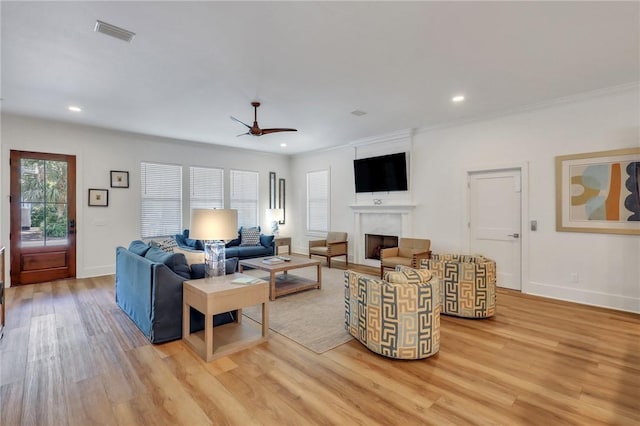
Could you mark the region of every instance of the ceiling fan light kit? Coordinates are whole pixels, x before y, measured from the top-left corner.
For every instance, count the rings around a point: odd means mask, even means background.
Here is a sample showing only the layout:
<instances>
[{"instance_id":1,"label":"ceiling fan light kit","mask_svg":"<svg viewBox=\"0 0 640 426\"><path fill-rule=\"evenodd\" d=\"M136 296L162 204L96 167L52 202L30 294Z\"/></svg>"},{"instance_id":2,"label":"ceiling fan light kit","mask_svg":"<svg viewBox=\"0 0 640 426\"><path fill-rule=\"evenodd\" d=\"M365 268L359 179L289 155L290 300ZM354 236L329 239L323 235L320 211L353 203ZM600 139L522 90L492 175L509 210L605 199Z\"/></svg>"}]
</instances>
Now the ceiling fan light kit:
<instances>
[{"instance_id":1,"label":"ceiling fan light kit","mask_svg":"<svg viewBox=\"0 0 640 426\"><path fill-rule=\"evenodd\" d=\"M239 122L248 128L248 132L237 135L238 137L245 135L260 136L273 133L282 132L294 132L298 129L288 128L273 128L261 129L258 124L257 119L257 109L260 105L260 102L255 101L250 104L254 107L254 121L252 126L251 126L232 116L230 118L235 121Z\"/></svg>"}]
</instances>

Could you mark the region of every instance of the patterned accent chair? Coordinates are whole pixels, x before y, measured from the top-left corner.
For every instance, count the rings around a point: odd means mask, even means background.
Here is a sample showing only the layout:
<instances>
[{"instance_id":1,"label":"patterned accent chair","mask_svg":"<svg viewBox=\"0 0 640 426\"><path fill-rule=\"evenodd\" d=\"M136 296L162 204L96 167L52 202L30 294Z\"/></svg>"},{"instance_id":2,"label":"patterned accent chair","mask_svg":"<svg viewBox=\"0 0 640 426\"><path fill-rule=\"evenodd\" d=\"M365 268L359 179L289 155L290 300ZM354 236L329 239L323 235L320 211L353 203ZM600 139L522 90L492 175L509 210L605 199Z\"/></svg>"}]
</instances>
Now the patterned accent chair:
<instances>
[{"instance_id":1,"label":"patterned accent chair","mask_svg":"<svg viewBox=\"0 0 640 426\"><path fill-rule=\"evenodd\" d=\"M428 239L399 238L398 243L398 247L385 248L380 251L380 258L381 262L380 273L380 278L383 279L384 269L394 269L399 265L407 266L416 269L420 269L420 260L430 258L431 254L430 246L432 242Z\"/></svg>"},{"instance_id":2,"label":"patterned accent chair","mask_svg":"<svg viewBox=\"0 0 640 426\"><path fill-rule=\"evenodd\" d=\"M348 236L346 232L328 232L325 240L315 240L309 241L309 258L310 260L312 255L321 256L325 257L327 260L327 266L331 269L331 258L337 256L345 255L345 263L348 268Z\"/></svg>"},{"instance_id":3,"label":"patterned accent chair","mask_svg":"<svg viewBox=\"0 0 640 426\"><path fill-rule=\"evenodd\" d=\"M486 318L494 316L496 311L496 263L492 260L479 255L441 254L434 254L431 259L425 259L421 261L421 267L431 271L442 280L443 314L469 318Z\"/></svg>"},{"instance_id":4,"label":"patterned accent chair","mask_svg":"<svg viewBox=\"0 0 640 426\"><path fill-rule=\"evenodd\" d=\"M397 271L387 271L383 280L365 276L352 271L345 271L345 326L348 332L373 352L387 357L399 359L420 359L429 357L439 352L441 299L440 292L441 284L439 278L427 270L414 269L400 266Z\"/></svg>"}]
</instances>

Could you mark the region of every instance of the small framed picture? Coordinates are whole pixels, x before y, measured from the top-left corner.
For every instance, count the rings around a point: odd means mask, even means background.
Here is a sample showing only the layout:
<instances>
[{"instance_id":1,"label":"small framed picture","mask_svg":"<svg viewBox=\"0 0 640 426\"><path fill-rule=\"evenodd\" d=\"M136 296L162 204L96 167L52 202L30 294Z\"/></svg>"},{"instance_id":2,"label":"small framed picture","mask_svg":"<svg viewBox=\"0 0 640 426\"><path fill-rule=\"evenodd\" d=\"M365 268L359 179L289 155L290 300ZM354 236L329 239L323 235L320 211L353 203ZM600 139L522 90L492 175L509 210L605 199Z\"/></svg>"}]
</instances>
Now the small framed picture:
<instances>
[{"instance_id":1,"label":"small framed picture","mask_svg":"<svg viewBox=\"0 0 640 426\"><path fill-rule=\"evenodd\" d=\"M111 181L111 188L129 188L129 171L110 171Z\"/></svg>"},{"instance_id":2,"label":"small framed picture","mask_svg":"<svg viewBox=\"0 0 640 426\"><path fill-rule=\"evenodd\" d=\"M91 206L108 207L108 189L89 189L88 198L88 205Z\"/></svg>"}]
</instances>

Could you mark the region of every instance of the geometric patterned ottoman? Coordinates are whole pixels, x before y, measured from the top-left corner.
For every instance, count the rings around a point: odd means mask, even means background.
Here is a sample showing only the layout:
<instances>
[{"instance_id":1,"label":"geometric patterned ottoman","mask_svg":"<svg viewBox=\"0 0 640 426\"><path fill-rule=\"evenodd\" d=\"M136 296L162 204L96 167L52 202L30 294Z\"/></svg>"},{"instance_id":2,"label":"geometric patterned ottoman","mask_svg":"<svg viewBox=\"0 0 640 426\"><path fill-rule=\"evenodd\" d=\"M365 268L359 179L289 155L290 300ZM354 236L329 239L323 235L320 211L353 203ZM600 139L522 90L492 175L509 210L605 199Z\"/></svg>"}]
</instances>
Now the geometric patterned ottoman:
<instances>
[{"instance_id":1,"label":"geometric patterned ottoman","mask_svg":"<svg viewBox=\"0 0 640 426\"><path fill-rule=\"evenodd\" d=\"M428 269L441 279L443 287L443 314L451 315L468 318L487 318L496 314L496 263L492 260L479 255L441 254L434 254L431 259L422 259L421 268Z\"/></svg>"},{"instance_id":2,"label":"geometric patterned ottoman","mask_svg":"<svg viewBox=\"0 0 640 426\"><path fill-rule=\"evenodd\" d=\"M373 352L387 357L399 359L422 359L433 355L438 352L440 339L441 284L438 278L429 271L403 267L403 271L387 271L383 280L372 278L350 271L345 271L345 326L348 332Z\"/></svg>"}]
</instances>

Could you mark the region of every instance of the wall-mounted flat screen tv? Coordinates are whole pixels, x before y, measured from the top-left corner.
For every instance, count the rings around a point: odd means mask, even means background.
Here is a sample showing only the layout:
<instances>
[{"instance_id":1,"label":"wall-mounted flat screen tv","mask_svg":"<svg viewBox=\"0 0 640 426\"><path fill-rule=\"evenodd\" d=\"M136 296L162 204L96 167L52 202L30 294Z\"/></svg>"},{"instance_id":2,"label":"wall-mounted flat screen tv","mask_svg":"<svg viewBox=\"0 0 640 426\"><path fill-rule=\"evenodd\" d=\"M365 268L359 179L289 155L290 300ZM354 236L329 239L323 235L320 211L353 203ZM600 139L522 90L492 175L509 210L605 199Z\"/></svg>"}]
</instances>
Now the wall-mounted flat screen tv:
<instances>
[{"instance_id":1,"label":"wall-mounted flat screen tv","mask_svg":"<svg viewBox=\"0 0 640 426\"><path fill-rule=\"evenodd\" d=\"M354 160L354 167L355 187L356 193L373 192L404 191L408 190L407 176L406 153L400 153Z\"/></svg>"}]
</instances>

